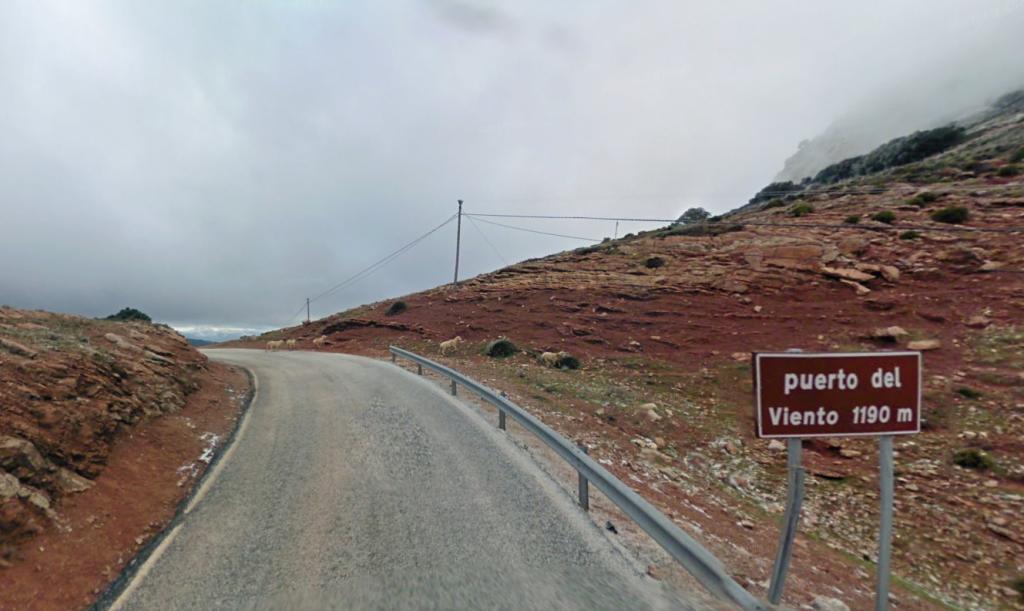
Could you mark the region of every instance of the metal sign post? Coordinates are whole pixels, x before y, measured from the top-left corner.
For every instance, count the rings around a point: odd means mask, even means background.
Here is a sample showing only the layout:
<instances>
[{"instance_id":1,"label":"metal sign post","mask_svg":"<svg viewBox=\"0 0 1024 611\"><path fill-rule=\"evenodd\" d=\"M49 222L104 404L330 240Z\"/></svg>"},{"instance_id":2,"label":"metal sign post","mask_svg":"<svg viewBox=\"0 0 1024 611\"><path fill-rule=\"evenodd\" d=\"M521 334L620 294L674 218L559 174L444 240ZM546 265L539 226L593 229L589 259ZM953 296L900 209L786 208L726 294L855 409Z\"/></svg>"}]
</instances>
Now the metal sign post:
<instances>
[{"instance_id":1,"label":"metal sign post","mask_svg":"<svg viewBox=\"0 0 1024 611\"><path fill-rule=\"evenodd\" d=\"M771 604L778 604L781 598L792 552L792 547L797 529L803 498L805 473L801 465L802 449L802 440L798 438L791 438L787 440L788 488L788 497L784 521L778 550L773 570L768 597Z\"/></svg>"},{"instance_id":2,"label":"metal sign post","mask_svg":"<svg viewBox=\"0 0 1024 611\"><path fill-rule=\"evenodd\" d=\"M889 435L879 436L880 466L880 498L881 510L879 540L879 552L877 568L877 574L876 611L884 611L888 606L888 596L890 584L890 564L894 498L893 436Z\"/></svg>"},{"instance_id":3,"label":"metal sign post","mask_svg":"<svg viewBox=\"0 0 1024 611\"><path fill-rule=\"evenodd\" d=\"M769 602L777 605L781 598L791 558L804 492L804 471L801 466L802 438L809 437L875 436L879 439L880 465L880 498L881 510L877 575L876 611L887 610L891 573L891 548L894 496L893 435L920 432L921 352L843 353L806 353L791 351L786 353L755 354L753 367L757 414L757 436L763 438L783 438L787 439L788 495L785 517L768 593Z\"/></svg>"}]
</instances>

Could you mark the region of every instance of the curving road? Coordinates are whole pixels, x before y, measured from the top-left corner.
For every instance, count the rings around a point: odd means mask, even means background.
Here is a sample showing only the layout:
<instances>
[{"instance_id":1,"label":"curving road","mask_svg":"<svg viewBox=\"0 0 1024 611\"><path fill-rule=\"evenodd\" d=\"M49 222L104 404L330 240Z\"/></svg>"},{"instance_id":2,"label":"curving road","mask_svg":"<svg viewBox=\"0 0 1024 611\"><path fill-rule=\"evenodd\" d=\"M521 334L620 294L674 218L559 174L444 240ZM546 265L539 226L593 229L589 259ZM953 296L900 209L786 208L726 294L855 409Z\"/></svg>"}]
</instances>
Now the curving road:
<instances>
[{"instance_id":1,"label":"curving road","mask_svg":"<svg viewBox=\"0 0 1024 611\"><path fill-rule=\"evenodd\" d=\"M258 392L238 438L188 512L112 606L119 609L231 608L456 609L629 609L685 607L658 582L642 575L547 475L482 417L431 383L385 362L336 354L209 349L210 358L249 368L258 378Z\"/></svg>"}]
</instances>

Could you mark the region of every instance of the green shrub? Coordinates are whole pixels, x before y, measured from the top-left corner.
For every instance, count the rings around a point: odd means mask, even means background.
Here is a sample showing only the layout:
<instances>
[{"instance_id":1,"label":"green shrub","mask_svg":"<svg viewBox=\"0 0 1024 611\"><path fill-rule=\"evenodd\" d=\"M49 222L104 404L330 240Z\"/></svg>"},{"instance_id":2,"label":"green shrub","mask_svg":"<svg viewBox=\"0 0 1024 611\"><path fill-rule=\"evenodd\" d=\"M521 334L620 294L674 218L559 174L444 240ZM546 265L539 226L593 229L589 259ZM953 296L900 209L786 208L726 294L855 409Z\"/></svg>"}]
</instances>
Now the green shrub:
<instances>
[{"instance_id":1,"label":"green shrub","mask_svg":"<svg viewBox=\"0 0 1024 611\"><path fill-rule=\"evenodd\" d=\"M485 351L485 355L495 358L505 358L515 354L520 351L516 345L506 338L500 338L487 344Z\"/></svg>"},{"instance_id":2,"label":"green shrub","mask_svg":"<svg viewBox=\"0 0 1024 611\"><path fill-rule=\"evenodd\" d=\"M151 318L144 313L134 308L127 307L114 314L106 317L105 320L122 321L152 322Z\"/></svg>"},{"instance_id":3,"label":"green shrub","mask_svg":"<svg viewBox=\"0 0 1024 611\"><path fill-rule=\"evenodd\" d=\"M1016 151L1008 158L1011 163L1016 163L1024 161L1024 147L1021 147Z\"/></svg>"},{"instance_id":4,"label":"green shrub","mask_svg":"<svg viewBox=\"0 0 1024 611\"><path fill-rule=\"evenodd\" d=\"M711 215L709 212L704 209L699 207L687 209L677 220L676 223L687 224L692 224L706 221Z\"/></svg>"},{"instance_id":5,"label":"green shrub","mask_svg":"<svg viewBox=\"0 0 1024 611\"><path fill-rule=\"evenodd\" d=\"M966 398L974 400L981 398L983 396L981 392L968 387L963 387L956 389L956 393Z\"/></svg>"},{"instance_id":6,"label":"green shrub","mask_svg":"<svg viewBox=\"0 0 1024 611\"><path fill-rule=\"evenodd\" d=\"M402 313L408 309L407 304L403 301L396 301L391 303L387 310L386 309L385 315L389 316L393 316Z\"/></svg>"},{"instance_id":7,"label":"green shrub","mask_svg":"<svg viewBox=\"0 0 1024 611\"><path fill-rule=\"evenodd\" d=\"M1010 587L1015 590L1020 594L1020 600L1024 603L1024 575L1018 577L1011 581ZM1021 150L1024 151L1024 149Z\"/></svg>"},{"instance_id":8,"label":"green shrub","mask_svg":"<svg viewBox=\"0 0 1024 611\"><path fill-rule=\"evenodd\" d=\"M578 370L581 364L578 358L566 353L561 353L556 365L559 369Z\"/></svg>"},{"instance_id":9,"label":"green shrub","mask_svg":"<svg viewBox=\"0 0 1024 611\"><path fill-rule=\"evenodd\" d=\"M791 181L777 182L771 183L759 191L748 203L755 204L764 201L772 200L780 195L784 195L802 190L804 186L796 184Z\"/></svg>"},{"instance_id":10,"label":"green shrub","mask_svg":"<svg viewBox=\"0 0 1024 611\"><path fill-rule=\"evenodd\" d=\"M1008 164L1001 167L997 173L1001 177L1010 177L1018 175L1020 173L1020 169L1017 165L1013 164Z\"/></svg>"},{"instance_id":11,"label":"green shrub","mask_svg":"<svg viewBox=\"0 0 1024 611\"><path fill-rule=\"evenodd\" d=\"M968 208L961 206L948 206L932 213L931 217L933 221L951 224L960 224L964 222L968 219L969 215Z\"/></svg>"},{"instance_id":12,"label":"green shrub","mask_svg":"<svg viewBox=\"0 0 1024 611\"><path fill-rule=\"evenodd\" d=\"M919 207L924 207L928 204L937 200L939 196L935 193L929 191L925 191L918 194L908 200L907 203Z\"/></svg>"},{"instance_id":13,"label":"green shrub","mask_svg":"<svg viewBox=\"0 0 1024 611\"><path fill-rule=\"evenodd\" d=\"M814 212L814 208L809 204L805 203L801 203L795 205L791 207L788 213L791 216L796 217L800 217Z\"/></svg>"},{"instance_id":14,"label":"green shrub","mask_svg":"<svg viewBox=\"0 0 1024 611\"><path fill-rule=\"evenodd\" d=\"M662 267L665 265L665 260L661 257L657 256L653 256L646 259L645 266L650 269L654 269Z\"/></svg>"},{"instance_id":15,"label":"green shrub","mask_svg":"<svg viewBox=\"0 0 1024 611\"><path fill-rule=\"evenodd\" d=\"M786 205L786 201L780 198L776 198L767 202L763 207L763 209L769 209L782 207Z\"/></svg>"},{"instance_id":16,"label":"green shrub","mask_svg":"<svg viewBox=\"0 0 1024 611\"><path fill-rule=\"evenodd\" d=\"M854 225L859 224L861 219L860 215L849 215L844 221L844 223Z\"/></svg>"},{"instance_id":17,"label":"green shrub","mask_svg":"<svg viewBox=\"0 0 1024 611\"><path fill-rule=\"evenodd\" d=\"M921 234L919 232L912 230L902 232L899 236L899 239L904 240L913 240L919 238Z\"/></svg>"},{"instance_id":18,"label":"green shrub","mask_svg":"<svg viewBox=\"0 0 1024 611\"><path fill-rule=\"evenodd\" d=\"M892 211L887 210L881 211L871 216L873 220L887 224L891 224L896 220L896 215Z\"/></svg>"},{"instance_id":19,"label":"green shrub","mask_svg":"<svg viewBox=\"0 0 1024 611\"><path fill-rule=\"evenodd\" d=\"M995 467L995 462L989 454L977 448L964 448L955 453L953 459L953 463L964 468L976 470L989 470Z\"/></svg>"}]
</instances>

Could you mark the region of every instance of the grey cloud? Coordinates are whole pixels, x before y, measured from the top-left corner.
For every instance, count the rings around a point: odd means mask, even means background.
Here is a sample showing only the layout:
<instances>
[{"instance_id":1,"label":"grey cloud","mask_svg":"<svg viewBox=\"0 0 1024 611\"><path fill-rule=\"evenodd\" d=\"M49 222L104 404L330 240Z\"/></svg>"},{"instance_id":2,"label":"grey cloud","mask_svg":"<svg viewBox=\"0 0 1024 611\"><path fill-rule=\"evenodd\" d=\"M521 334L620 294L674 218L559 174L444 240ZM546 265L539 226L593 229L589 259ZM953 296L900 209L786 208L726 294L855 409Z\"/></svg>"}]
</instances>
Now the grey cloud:
<instances>
[{"instance_id":1,"label":"grey cloud","mask_svg":"<svg viewBox=\"0 0 1024 611\"><path fill-rule=\"evenodd\" d=\"M973 21L962 20L963 4L949 1L846 6L751 2L720 4L541 3L488 4L397 2L136 3L132 2L48 3L17 1L0 4L0 303L104 316L128 304L174 324L223 328L261 328L285 324L302 302L440 223L463 198L468 210L672 217L693 204L720 212L740 204L771 179L799 141L819 134L839 117L869 107L901 81L911 92L943 76L962 84L964 101L1019 78L1023 43L1003 34L1022 25L1022 8L1002 2L973 3ZM379 272L313 305L315 316L447 282L452 272L454 232L450 226ZM513 261L583 244L483 225L479 228ZM496 269L501 262L475 229L464 227L464 274ZM613 234L614 223L550 222L529 224L537 229L599 238ZM453 9L462 28L499 35L453 35ZM861 122L883 121L888 102ZM932 114L945 110L942 101L925 96ZM623 223L620 234L639 227Z\"/></svg>"}]
</instances>

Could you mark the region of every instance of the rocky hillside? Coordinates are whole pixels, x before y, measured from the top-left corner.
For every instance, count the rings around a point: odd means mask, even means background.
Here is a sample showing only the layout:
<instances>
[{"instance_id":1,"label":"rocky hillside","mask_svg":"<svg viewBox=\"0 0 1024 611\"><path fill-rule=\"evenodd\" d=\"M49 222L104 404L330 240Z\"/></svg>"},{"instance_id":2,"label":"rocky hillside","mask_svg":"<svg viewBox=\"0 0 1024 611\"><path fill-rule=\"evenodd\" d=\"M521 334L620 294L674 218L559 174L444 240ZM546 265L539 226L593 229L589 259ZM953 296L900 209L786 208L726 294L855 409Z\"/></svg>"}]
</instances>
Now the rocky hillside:
<instances>
[{"instance_id":1,"label":"rocky hillside","mask_svg":"<svg viewBox=\"0 0 1024 611\"><path fill-rule=\"evenodd\" d=\"M260 348L269 339L294 338L306 350L323 334L327 349L382 355L390 342L437 357L500 388L563 433L588 444L595 457L656 502L683 527L701 536L755 592L766 587L782 509L785 459L780 445L754 439L749 352L795 348L816 351L910 348L925 351L925 432L897 441L896 599L902 608L934 608L945 604L974 608L1022 605L1024 568L1024 278L1024 104L1010 103L960 127L956 136L914 158L899 142L828 173L822 180L766 190L741 210L709 223L674 226L514 265L461 283L402 297L404 309L384 301L239 343ZM803 604L824 593L857 608L869 608L877 521L877 456L872 440L826 439L807 443L806 465L810 473L803 528L787 600ZM581 360L580 370L554 370L536 360L540 351L567 351ZM522 351L502 360L484 356L485 346L499 336L506 336ZM441 356L437 343L459 335L466 341L450 356Z\"/></svg>"},{"instance_id":2,"label":"rocky hillside","mask_svg":"<svg viewBox=\"0 0 1024 611\"><path fill-rule=\"evenodd\" d=\"M181 409L188 395L198 389L199 375L207 369L207 358L188 346L184 338L166 326L93 320L74 316L1 307L0 312L0 568L16 556L18 545L51 525L61 528L60 504L62 497L89 489L103 471L114 443L142 420Z\"/></svg>"}]
</instances>

